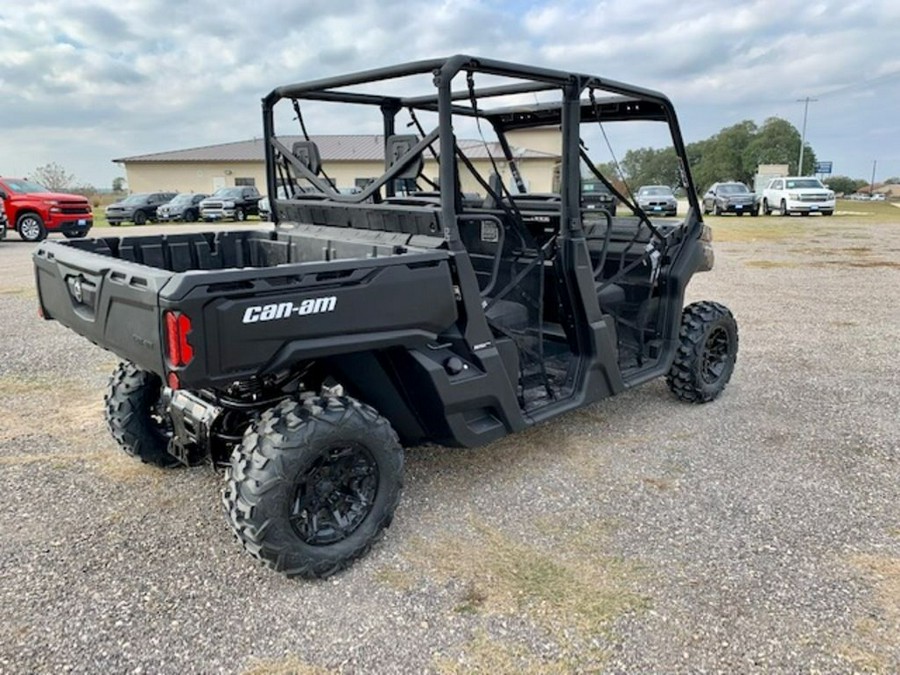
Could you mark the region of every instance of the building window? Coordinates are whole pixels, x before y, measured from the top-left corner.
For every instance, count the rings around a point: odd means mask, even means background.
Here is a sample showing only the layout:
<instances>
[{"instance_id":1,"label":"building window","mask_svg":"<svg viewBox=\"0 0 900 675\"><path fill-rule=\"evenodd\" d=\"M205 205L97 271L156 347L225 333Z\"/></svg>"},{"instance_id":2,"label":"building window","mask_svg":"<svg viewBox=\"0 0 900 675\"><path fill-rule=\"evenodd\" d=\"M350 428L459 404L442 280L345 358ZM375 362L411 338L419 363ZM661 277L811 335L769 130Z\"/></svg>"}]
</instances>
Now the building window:
<instances>
[{"instance_id":1,"label":"building window","mask_svg":"<svg viewBox=\"0 0 900 675\"><path fill-rule=\"evenodd\" d=\"M255 187L255 178L251 177L236 177L234 180L234 185L237 187Z\"/></svg>"}]
</instances>

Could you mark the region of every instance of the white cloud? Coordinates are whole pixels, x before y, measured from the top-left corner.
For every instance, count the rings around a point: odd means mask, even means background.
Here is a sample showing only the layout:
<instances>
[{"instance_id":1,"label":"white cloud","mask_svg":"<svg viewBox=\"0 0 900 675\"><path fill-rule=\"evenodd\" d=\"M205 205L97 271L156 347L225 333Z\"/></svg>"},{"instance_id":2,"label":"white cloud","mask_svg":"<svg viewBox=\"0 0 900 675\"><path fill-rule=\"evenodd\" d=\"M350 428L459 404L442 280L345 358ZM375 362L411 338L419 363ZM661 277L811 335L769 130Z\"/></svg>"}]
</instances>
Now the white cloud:
<instances>
[{"instance_id":1,"label":"white cloud","mask_svg":"<svg viewBox=\"0 0 900 675\"><path fill-rule=\"evenodd\" d=\"M479 0L390 2L371 0L312 0L289 4L277 0L176 2L172 0L44 0L32 3L7 3L0 12L0 92L4 100L0 107L2 174L22 174L50 161L59 162L88 182L107 186L118 172L110 158L248 138L261 133L259 99L277 85L370 67L461 52L578 70L663 90L677 103L687 140L696 140L741 120L781 115L799 125L802 106L795 101L810 94L821 99L810 107L808 138L820 156L833 159L841 173L861 174L882 153L887 135L869 131L886 127L884 112L897 109L899 60L893 54L900 7L894 0L851 2L797 0L699 1L679 5L668 0L564 1ZM327 132L358 131L357 116L319 118L312 108L308 122ZM885 176L900 174L900 167L884 163ZM866 93L878 104L860 103Z\"/></svg>"}]
</instances>

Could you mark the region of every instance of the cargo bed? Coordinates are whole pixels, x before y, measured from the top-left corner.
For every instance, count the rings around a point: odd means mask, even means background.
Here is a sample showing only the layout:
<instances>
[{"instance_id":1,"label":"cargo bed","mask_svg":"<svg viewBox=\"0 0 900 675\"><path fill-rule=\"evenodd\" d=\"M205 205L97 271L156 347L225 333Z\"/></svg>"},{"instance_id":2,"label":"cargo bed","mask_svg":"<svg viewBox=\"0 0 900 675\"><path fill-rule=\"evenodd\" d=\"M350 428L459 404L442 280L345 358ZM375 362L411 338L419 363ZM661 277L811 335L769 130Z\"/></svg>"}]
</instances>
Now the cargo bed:
<instances>
[{"instance_id":1,"label":"cargo bed","mask_svg":"<svg viewBox=\"0 0 900 675\"><path fill-rule=\"evenodd\" d=\"M420 235L299 225L289 229L216 232L45 242L35 252L36 277L42 312L116 354L162 376L175 371L184 386L216 388L318 356L387 345L420 344L433 339L457 319L447 251L437 250L443 240ZM170 363L164 342L166 312L189 317L192 360L183 366Z\"/></svg>"}]
</instances>

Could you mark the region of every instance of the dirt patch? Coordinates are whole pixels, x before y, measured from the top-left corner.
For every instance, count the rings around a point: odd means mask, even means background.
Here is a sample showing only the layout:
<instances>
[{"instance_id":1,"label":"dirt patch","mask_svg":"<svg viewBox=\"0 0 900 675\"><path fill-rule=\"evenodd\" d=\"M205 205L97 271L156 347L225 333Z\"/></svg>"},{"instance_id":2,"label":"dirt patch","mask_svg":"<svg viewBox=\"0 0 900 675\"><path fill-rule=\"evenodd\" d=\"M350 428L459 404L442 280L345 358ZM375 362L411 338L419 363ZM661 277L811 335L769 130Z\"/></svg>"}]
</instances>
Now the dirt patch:
<instances>
[{"instance_id":1,"label":"dirt patch","mask_svg":"<svg viewBox=\"0 0 900 675\"><path fill-rule=\"evenodd\" d=\"M521 672L557 672L555 662L563 663L570 670L591 670L601 667L606 654L598 645L596 638L605 633L617 617L645 606L646 601L631 590L631 583L641 575L641 570L633 563L607 555L603 545L607 539L603 528L586 527L577 532L557 533L556 538L539 537L543 545L526 543L473 519L471 533L463 538L445 536L432 541L416 543L409 559L424 578L440 580L460 588L453 611L460 613L524 618L554 639L553 663L546 662L546 656L523 651L514 645L507 645L499 657L532 669ZM487 657L477 642L473 645L463 645L460 656L465 662L469 651L477 664Z\"/></svg>"},{"instance_id":2,"label":"dirt patch","mask_svg":"<svg viewBox=\"0 0 900 675\"><path fill-rule=\"evenodd\" d=\"M49 435L80 445L103 427L103 405L102 394L79 383L69 380L11 376L0 377L0 398L8 410L16 410L16 415L7 415L0 431L0 442L40 434Z\"/></svg>"},{"instance_id":3,"label":"dirt patch","mask_svg":"<svg viewBox=\"0 0 900 675\"><path fill-rule=\"evenodd\" d=\"M900 558L882 555L858 555L849 560L851 567L873 585L873 604L856 622L852 639L838 649L839 655L852 663L855 669L867 672L897 672L899 666L898 639L900 635Z\"/></svg>"}]
</instances>

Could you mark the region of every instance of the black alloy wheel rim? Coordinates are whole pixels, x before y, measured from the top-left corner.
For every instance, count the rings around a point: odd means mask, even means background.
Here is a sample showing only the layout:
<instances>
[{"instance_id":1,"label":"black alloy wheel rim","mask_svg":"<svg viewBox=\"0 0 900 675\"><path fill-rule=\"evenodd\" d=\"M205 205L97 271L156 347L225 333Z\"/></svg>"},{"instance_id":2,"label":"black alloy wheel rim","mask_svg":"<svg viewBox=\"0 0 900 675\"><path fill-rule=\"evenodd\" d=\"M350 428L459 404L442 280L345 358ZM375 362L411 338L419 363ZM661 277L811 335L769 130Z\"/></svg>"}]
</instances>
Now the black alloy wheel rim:
<instances>
[{"instance_id":1,"label":"black alloy wheel rim","mask_svg":"<svg viewBox=\"0 0 900 675\"><path fill-rule=\"evenodd\" d=\"M324 546L334 544L347 538L361 525L371 511L376 498L379 476L377 464L368 449L357 445L348 445L334 448L322 453L305 472L298 478L289 518L291 524L298 536L306 543L313 546Z\"/></svg>"},{"instance_id":2,"label":"black alloy wheel rim","mask_svg":"<svg viewBox=\"0 0 900 675\"><path fill-rule=\"evenodd\" d=\"M707 338L703 355L701 375L706 384L715 384L725 373L727 363L730 356L730 342L727 330L720 325L712 330Z\"/></svg>"}]
</instances>

